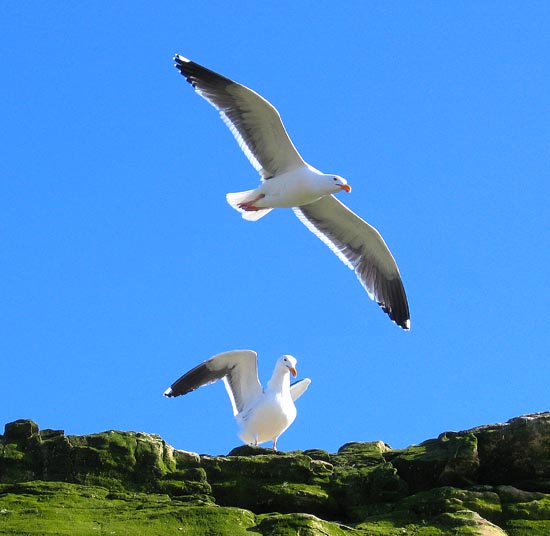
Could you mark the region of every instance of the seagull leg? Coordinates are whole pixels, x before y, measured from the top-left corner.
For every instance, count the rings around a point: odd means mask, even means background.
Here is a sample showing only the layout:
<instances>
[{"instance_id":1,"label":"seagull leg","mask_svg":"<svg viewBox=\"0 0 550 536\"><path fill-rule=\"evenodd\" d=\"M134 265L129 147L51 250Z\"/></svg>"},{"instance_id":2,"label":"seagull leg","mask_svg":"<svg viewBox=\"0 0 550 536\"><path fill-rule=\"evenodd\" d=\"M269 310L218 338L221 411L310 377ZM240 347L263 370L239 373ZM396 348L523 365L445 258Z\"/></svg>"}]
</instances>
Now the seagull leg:
<instances>
[{"instance_id":1,"label":"seagull leg","mask_svg":"<svg viewBox=\"0 0 550 536\"><path fill-rule=\"evenodd\" d=\"M263 209L261 208L263 207L258 207L253 204L265 197L265 194L259 194L257 197L249 201L238 203L238 207L243 210L246 211L255 211Z\"/></svg>"},{"instance_id":2,"label":"seagull leg","mask_svg":"<svg viewBox=\"0 0 550 536\"><path fill-rule=\"evenodd\" d=\"M275 439L274 437L273 444L273 451L277 451L277 441L278 437L276 437Z\"/></svg>"}]
</instances>

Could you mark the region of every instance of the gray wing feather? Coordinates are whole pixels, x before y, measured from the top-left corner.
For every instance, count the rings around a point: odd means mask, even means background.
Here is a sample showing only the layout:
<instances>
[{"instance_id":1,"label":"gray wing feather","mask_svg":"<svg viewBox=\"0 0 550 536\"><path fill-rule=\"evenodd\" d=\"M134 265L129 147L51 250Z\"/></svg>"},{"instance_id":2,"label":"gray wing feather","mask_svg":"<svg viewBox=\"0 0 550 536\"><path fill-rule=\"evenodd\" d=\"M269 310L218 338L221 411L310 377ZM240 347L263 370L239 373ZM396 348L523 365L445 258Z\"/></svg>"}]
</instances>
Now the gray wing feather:
<instances>
[{"instance_id":1,"label":"gray wing feather","mask_svg":"<svg viewBox=\"0 0 550 536\"><path fill-rule=\"evenodd\" d=\"M405 329L410 329L410 316L407 298L397 265L389 249L377 230L359 217L333 196L330 195L312 203L294 208L294 212L304 225L317 236L350 268L354 270L359 280L366 290L370 298L376 301L392 320Z\"/></svg>"},{"instance_id":2,"label":"gray wing feather","mask_svg":"<svg viewBox=\"0 0 550 536\"><path fill-rule=\"evenodd\" d=\"M236 350L219 354L199 365L182 376L165 391L164 395L168 397L174 397L186 394L202 386L210 384L218 380L223 379L227 391L233 408L234 415L240 412L249 403L261 395L262 388L258 378L257 365L257 353L250 350Z\"/></svg>"},{"instance_id":3,"label":"gray wing feather","mask_svg":"<svg viewBox=\"0 0 550 536\"><path fill-rule=\"evenodd\" d=\"M247 158L264 179L301 166L305 164L289 137L278 112L268 101L250 89L177 54L174 58L175 66L200 95L219 111L221 117L233 134Z\"/></svg>"}]
</instances>

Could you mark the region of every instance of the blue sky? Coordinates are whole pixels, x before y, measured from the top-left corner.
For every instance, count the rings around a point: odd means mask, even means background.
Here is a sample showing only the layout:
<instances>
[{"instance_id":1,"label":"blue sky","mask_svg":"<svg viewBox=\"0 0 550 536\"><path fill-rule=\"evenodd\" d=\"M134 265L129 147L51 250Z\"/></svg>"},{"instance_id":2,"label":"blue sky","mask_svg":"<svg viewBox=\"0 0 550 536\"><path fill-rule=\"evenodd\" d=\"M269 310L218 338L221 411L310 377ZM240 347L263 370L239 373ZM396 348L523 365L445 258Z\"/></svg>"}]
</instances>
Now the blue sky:
<instances>
[{"instance_id":1,"label":"blue sky","mask_svg":"<svg viewBox=\"0 0 550 536\"><path fill-rule=\"evenodd\" d=\"M1 77L0 286L1 423L31 417L43 428L62 428L70 435L117 429L158 433L176 448L214 454L225 453L240 443L222 383L173 399L162 398L162 391L188 369L218 352L238 348L258 350L260 378L267 382L277 357L288 352L297 357L299 376L313 379L308 392L299 400L297 421L279 440L281 450L319 448L334 451L347 441L383 440L398 449L449 430L459 430L549 408L548 314L550 122L550 5L545 2L237 2L120 2L61 3L5 2L0 6ZM316 168L347 177L354 191L339 198L381 231L398 262L410 302L412 331L401 331L369 300L353 274L287 210L276 210L257 223L246 222L224 202L226 192L255 188L258 177L213 109L195 94L173 66L173 53L182 54L256 90L277 106L300 153Z\"/></svg>"}]
</instances>

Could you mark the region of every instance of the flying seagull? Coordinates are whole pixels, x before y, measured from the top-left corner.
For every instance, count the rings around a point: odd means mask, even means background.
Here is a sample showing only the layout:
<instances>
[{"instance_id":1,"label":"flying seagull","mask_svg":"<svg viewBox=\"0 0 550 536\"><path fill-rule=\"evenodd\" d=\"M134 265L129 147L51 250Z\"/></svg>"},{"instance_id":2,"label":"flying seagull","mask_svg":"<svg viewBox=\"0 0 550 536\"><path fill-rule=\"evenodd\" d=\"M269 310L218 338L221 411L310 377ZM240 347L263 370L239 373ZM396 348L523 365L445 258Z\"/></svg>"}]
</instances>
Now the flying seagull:
<instances>
[{"instance_id":1,"label":"flying seagull","mask_svg":"<svg viewBox=\"0 0 550 536\"><path fill-rule=\"evenodd\" d=\"M264 390L258 378L257 363L257 353L251 350L235 350L218 354L189 371L172 384L163 394L167 397L174 397L186 394L200 387L223 379L233 409L233 413L240 428L239 436L245 443L257 445L267 441L273 441L273 449L277 451L277 439L295 420L297 412L294 402L306 391L312 380L308 378L290 384L290 374L296 376L296 358L290 355L284 355L278 359L272 376Z\"/></svg>"},{"instance_id":2,"label":"flying seagull","mask_svg":"<svg viewBox=\"0 0 550 536\"><path fill-rule=\"evenodd\" d=\"M340 202L333 194L343 190L349 193L351 188L345 179L336 175L323 173L306 163L299 154L288 135L276 108L257 93L180 55L175 55L175 65L199 95L217 109L251 163L261 176L261 185L256 189L235 193L228 193L226 197L229 204L241 213L244 219L256 221L278 206L291 208L306 227L321 239L355 273L371 299L375 300L394 322L406 330L410 329L410 317L407 299L397 264L379 232Z\"/></svg>"}]
</instances>

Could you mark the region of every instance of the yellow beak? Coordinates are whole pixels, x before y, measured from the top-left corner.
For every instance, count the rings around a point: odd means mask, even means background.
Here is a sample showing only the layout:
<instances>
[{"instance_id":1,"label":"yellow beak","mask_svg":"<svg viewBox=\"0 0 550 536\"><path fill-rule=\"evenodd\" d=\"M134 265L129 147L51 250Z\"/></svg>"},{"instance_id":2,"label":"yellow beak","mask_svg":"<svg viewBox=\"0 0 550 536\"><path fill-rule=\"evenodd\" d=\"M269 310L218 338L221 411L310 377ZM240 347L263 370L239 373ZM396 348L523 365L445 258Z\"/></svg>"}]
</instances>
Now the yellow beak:
<instances>
[{"instance_id":1,"label":"yellow beak","mask_svg":"<svg viewBox=\"0 0 550 536\"><path fill-rule=\"evenodd\" d=\"M289 367L289 369L292 375L295 377L297 376L297 372L295 368L293 367Z\"/></svg>"},{"instance_id":2,"label":"yellow beak","mask_svg":"<svg viewBox=\"0 0 550 536\"><path fill-rule=\"evenodd\" d=\"M341 189L344 190L348 193L350 193L352 189L350 185L346 184L345 184L341 186Z\"/></svg>"}]
</instances>

